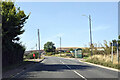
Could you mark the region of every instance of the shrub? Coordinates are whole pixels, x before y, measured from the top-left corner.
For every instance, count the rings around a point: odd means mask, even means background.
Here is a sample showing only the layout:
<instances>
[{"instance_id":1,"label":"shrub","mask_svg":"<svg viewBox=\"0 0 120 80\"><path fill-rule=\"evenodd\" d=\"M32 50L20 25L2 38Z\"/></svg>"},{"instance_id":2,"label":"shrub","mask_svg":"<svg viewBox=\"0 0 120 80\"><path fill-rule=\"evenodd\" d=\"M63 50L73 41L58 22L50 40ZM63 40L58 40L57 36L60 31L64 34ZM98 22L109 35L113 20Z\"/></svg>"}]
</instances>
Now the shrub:
<instances>
[{"instance_id":1,"label":"shrub","mask_svg":"<svg viewBox=\"0 0 120 80\"><path fill-rule=\"evenodd\" d=\"M39 56L39 53L37 52L33 52L29 54L25 57L28 59L34 59L33 54L35 54L35 58L36 60Z\"/></svg>"},{"instance_id":2,"label":"shrub","mask_svg":"<svg viewBox=\"0 0 120 80\"><path fill-rule=\"evenodd\" d=\"M96 51L93 51L94 54L104 54L104 51L94 50Z\"/></svg>"},{"instance_id":3,"label":"shrub","mask_svg":"<svg viewBox=\"0 0 120 80\"><path fill-rule=\"evenodd\" d=\"M49 56L53 54L53 52L47 52L47 53L45 54Z\"/></svg>"},{"instance_id":4,"label":"shrub","mask_svg":"<svg viewBox=\"0 0 120 80\"><path fill-rule=\"evenodd\" d=\"M56 51L55 54L59 54L60 53Z\"/></svg>"}]
</instances>

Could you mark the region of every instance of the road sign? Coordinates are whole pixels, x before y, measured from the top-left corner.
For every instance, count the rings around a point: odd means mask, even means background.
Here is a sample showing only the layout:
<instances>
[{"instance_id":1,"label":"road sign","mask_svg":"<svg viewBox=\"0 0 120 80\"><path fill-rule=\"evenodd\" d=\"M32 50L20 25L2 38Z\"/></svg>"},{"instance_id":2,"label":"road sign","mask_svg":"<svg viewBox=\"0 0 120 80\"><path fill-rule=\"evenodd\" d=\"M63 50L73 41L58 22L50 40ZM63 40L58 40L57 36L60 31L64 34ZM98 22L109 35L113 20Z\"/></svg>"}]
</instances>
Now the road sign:
<instances>
[{"instance_id":1,"label":"road sign","mask_svg":"<svg viewBox=\"0 0 120 80\"><path fill-rule=\"evenodd\" d=\"M33 57L35 57L35 54L33 54Z\"/></svg>"}]
</instances>

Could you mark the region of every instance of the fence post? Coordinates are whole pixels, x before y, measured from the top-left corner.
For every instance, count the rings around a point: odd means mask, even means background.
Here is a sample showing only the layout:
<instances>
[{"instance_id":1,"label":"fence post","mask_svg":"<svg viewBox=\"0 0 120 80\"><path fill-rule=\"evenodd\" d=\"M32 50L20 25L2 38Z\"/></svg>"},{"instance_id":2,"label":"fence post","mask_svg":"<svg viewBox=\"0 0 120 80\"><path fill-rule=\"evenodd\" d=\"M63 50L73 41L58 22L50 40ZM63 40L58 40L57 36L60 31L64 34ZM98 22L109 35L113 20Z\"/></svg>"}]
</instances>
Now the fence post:
<instances>
[{"instance_id":1,"label":"fence post","mask_svg":"<svg viewBox=\"0 0 120 80\"><path fill-rule=\"evenodd\" d=\"M112 47L111 56L111 60L113 63L113 43L112 41Z\"/></svg>"}]
</instances>

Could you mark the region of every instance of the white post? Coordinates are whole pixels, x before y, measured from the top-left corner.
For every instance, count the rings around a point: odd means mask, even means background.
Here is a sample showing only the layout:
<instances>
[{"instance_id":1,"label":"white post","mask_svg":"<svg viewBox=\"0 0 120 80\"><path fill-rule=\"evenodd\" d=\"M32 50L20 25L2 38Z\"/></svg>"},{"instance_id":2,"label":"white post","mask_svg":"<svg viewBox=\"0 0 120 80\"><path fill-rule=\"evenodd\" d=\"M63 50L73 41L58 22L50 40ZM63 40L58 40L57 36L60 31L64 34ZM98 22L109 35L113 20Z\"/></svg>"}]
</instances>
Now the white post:
<instances>
[{"instance_id":1,"label":"white post","mask_svg":"<svg viewBox=\"0 0 120 80\"><path fill-rule=\"evenodd\" d=\"M119 45L117 40L117 60L119 63Z\"/></svg>"},{"instance_id":2,"label":"white post","mask_svg":"<svg viewBox=\"0 0 120 80\"><path fill-rule=\"evenodd\" d=\"M113 43L112 41L112 47L111 56L111 60L113 63Z\"/></svg>"},{"instance_id":3,"label":"white post","mask_svg":"<svg viewBox=\"0 0 120 80\"><path fill-rule=\"evenodd\" d=\"M77 58L77 51L75 49L75 58Z\"/></svg>"},{"instance_id":4,"label":"white post","mask_svg":"<svg viewBox=\"0 0 120 80\"><path fill-rule=\"evenodd\" d=\"M61 36L60 38L60 57L61 55Z\"/></svg>"}]
</instances>

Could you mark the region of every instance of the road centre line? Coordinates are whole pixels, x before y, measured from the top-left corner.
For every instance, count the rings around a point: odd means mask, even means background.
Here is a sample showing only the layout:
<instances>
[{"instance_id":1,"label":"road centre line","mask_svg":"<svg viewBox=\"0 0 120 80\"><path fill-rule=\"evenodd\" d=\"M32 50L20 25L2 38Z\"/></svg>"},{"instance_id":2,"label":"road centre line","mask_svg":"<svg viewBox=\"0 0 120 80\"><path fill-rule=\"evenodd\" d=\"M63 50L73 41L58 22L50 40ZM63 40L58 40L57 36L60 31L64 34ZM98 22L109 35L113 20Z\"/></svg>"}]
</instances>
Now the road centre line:
<instances>
[{"instance_id":1,"label":"road centre line","mask_svg":"<svg viewBox=\"0 0 120 80\"><path fill-rule=\"evenodd\" d=\"M74 69L73 72L77 74L79 76L86 80L88 80L86 78L76 71ZM64 63L66 67L70 69L72 68L70 67L60 60L60 61L63 65Z\"/></svg>"},{"instance_id":2,"label":"road centre line","mask_svg":"<svg viewBox=\"0 0 120 80\"><path fill-rule=\"evenodd\" d=\"M76 71L74 70L75 73L84 79L87 80L86 78Z\"/></svg>"}]
</instances>

